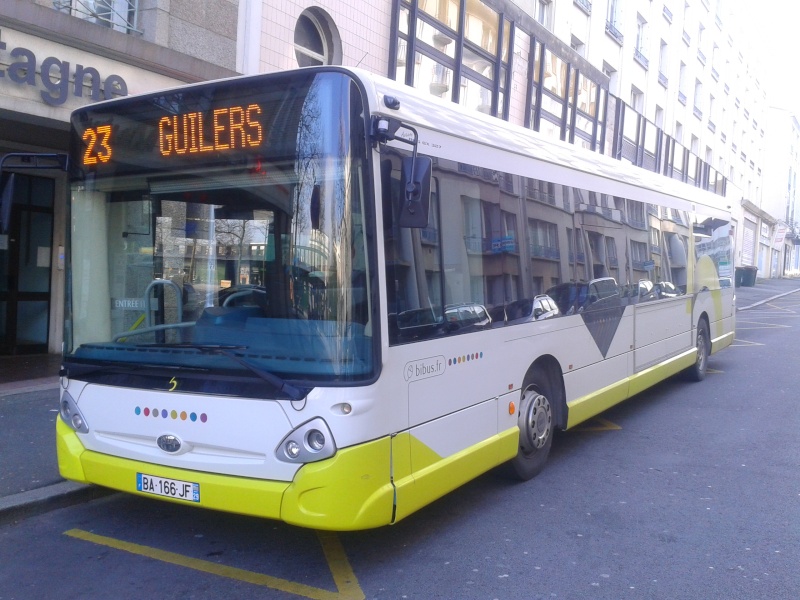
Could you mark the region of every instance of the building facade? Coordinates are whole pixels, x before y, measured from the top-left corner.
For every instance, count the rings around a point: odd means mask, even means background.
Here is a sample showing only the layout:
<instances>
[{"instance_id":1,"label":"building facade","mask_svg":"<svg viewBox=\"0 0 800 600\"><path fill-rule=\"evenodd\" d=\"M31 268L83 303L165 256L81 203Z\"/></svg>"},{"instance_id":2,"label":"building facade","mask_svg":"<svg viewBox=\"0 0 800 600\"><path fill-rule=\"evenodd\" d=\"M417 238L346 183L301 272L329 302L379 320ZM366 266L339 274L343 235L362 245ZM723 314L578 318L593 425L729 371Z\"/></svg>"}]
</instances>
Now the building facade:
<instances>
[{"instance_id":1,"label":"building facade","mask_svg":"<svg viewBox=\"0 0 800 600\"><path fill-rule=\"evenodd\" d=\"M10 177L14 178L14 194L4 203L5 209L0 217L0 354L60 352L63 337L65 210L68 187L65 174L57 169L37 169L12 155L20 153L64 154L67 149L70 111L87 103L123 95L140 93L193 81L235 75L238 13L237 2L226 3L224 15L201 15L193 2L171 2L172 13L163 13L156 1L139 1L137 12L129 9L138 3L119 0L88 2L81 0L46 1L4 0L0 6L0 161L4 161L0 189L5 189Z\"/></svg>"},{"instance_id":2,"label":"building facade","mask_svg":"<svg viewBox=\"0 0 800 600\"><path fill-rule=\"evenodd\" d=\"M746 57L737 48L737 25L719 0L387 0L356 4L339 0L172 0L167 4L153 0L5 0L0 7L0 156L21 152L66 152L69 111L85 103L199 80L325 64L357 67L387 76L444 99L712 192L734 213L738 265L757 265L763 238L775 238L779 220L763 203L767 97ZM64 279L63 268L66 180L59 172L9 168L3 167L4 178L14 171L18 198L0 236L0 353L60 351ZM614 214L647 227L651 214L633 214L622 199L602 197L585 200L599 214ZM531 184L530 196L548 202L554 191ZM547 231L533 224L530 239L547 239ZM586 245L603 246L604 240L585 238ZM639 262L660 265L643 254ZM652 239L650 248L665 241Z\"/></svg>"},{"instance_id":3,"label":"building facade","mask_svg":"<svg viewBox=\"0 0 800 600\"><path fill-rule=\"evenodd\" d=\"M766 213L776 218L776 225L769 245L759 256L759 270L768 269L770 277L800 274L800 195L797 190L800 167L800 125L795 115L784 109L772 107L768 110L764 175L764 192L762 200L762 207Z\"/></svg>"},{"instance_id":4,"label":"building facade","mask_svg":"<svg viewBox=\"0 0 800 600\"><path fill-rule=\"evenodd\" d=\"M356 33L351 30L352 10L340 2L283 2L279 19L266 18L258 52L262 58L253 72L279 70L307 63L309 53L301 49L302 41L312 39L321 51L314 59L317 63L357 65L404 82L429 93L512 122L714 192L734 214L738 265L756 265L763 250L762 237L775 237L780 215L747 209L762 205L767 93L737 42L744 28L719 0L661 0L386 0L358 11ZM268 1L260 8L275 15Z\"/></svg>"}]
</instances>

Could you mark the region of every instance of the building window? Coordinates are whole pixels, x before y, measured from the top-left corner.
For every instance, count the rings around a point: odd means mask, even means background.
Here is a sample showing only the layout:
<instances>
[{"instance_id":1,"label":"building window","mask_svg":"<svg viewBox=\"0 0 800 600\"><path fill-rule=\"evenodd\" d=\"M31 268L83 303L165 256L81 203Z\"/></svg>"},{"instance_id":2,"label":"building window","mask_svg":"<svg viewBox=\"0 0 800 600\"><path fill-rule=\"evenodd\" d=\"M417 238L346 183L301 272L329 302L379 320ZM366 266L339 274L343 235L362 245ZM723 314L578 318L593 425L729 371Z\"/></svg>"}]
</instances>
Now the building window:
<instances>
[{"instance_id":1,"label":"building window","mask_svg":"<svg viewBox=\"0 0 800 600\"><path fill-rule=\"evenodd\" d=\"M315 7L302 12L295 26L294 37L295 56L299 67L341 64L342 57L340 36L330 16L324 11Z\"/></svg>"},{"instance_id":2,"label":"building window","mask_svg":"<svg viewBox=\"0 0 800 600\"><path fill-rule=\"evenodd\" d=\"M451 0L428 2L421 0L399 0L398 21L395 26L394 64L390 66L390 76L414 87L490 115L507 118L509 101L507 90L510 80L514 24L481 0L470 0L464 3ZM465 14L460 14L463 6Z\"/></svg>"},{"instance_id":3,"label":"building window","mask_svg":"<svg viewBox=\"0 0 800 600\"><path fill-rule=\"evenodd\" d=\"M585 51L586 51L584 43L572 34L571 38L571 42L570 46L579 56L584 57L586 56Z\"/></svg>"},{"instance_id":4,"label":"building window","mask_svg":"<svg viewBox=\"0 0 800 600\"><path fill-rule=\"evenodd\" d=\"M537 0L535 17L536 21L549 30L552 26L551 18L552 12L552 4L551 0Z\"/></svg>"},{"instance_id":5,"label":"building window","mask_svg":"<svg viewBox=\"0 0 800 600\"><path fill-rule=\"evenodd\" d=\"M664 40L660 40L659 60L658 81L662 86L666 88L668 84L668 79L667 75L668 67L668 45Z\"/></svg>"},{"instance_id":6,"label":"building window","mask_svg":"<svg viewBox=\"0 0 800 600\"><path fill-rule=\"evenodd\" d=\"M703 101L703 86L701 81L696 80L695 84L693 113L698 119L702 119Z\"/></svg>"},{"instance_id":7,"label":"building window","mask_svg":"<svg viewBox=\"0 0 800 600\"><path fill-rule=\"evenodd\" d=\"M127 33L143 33L136 28L138 16L138 0L96 0L92 1L80 0L53 0L53 5L56 10L67 13L79 18L119 31Z\"/></svg>"},{"instance_id":8,"label":"building window","mask_svg":"<svg viewBox=\"0 0 800 600\"><path fill-rule=\"evenodd\" d=\"M663 129L664 125L664 109L657 105L656 104L655 111L655 124L658 129Z\"/></svg>"},{"instance_id":9,"label":"building window","mask_svg":"<svg viewBox=\"0 0 800 600\"><path fill-rule=\"evenodd\" d=\"M637 112L641 114L643 112L644 100L644 93L635 86L631 86L631 107Z\"/></svg>"},{"instance_id":10,"label":"building window","mask_svg":"<svg viewBox=\"0 0 800 600\"><path fill-rule=\"evenodd\" d=\"M606 24L606 31L620 43L624 40L622 34L619 30L619 21L621 0L609 0L607 7Z\"/></svg>"},{"instance_id":11,"label":"building window","mask_svg":"<svg viewBox=\"0 0 800 600\"><path fill-rule=\"evenodd\" d=\"M610 65L604 61L602 69L603 73L609 78L609 93L614 94L618 94L618 71Z\"/></svg>"},{"instance_id":12,"label":"building window","mask_svg":"<svg viewBox=\"0 0 800 600\"><path fill-rule=\"evenodd\" d=\"M636 41L634 51L634 59L647 69L649 64L649 62L646 56L646 47L647 21L639 14L637 14L637 24Z\"/></svg>"},{"instance_id":13,"label":"building window","mask_svg":"<svg viewBox=\"0 0 800 600\"><path fill-rule=\"evenodd\" d=\"M678 94L678 98L680 102L684 105L686 105L685 83L686 73L686 67L685 63L681 62L679 71Z\"/></svg>"}]
</instances>

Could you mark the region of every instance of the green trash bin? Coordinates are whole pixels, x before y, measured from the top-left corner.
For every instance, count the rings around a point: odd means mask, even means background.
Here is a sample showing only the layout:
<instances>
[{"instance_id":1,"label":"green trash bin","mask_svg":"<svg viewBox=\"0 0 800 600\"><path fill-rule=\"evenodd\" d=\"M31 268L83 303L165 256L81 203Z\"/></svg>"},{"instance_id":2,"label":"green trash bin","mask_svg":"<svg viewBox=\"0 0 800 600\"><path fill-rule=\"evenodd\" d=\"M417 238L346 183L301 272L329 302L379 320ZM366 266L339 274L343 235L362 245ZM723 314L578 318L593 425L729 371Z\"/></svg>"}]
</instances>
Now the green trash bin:
<instances>
[{"instance_id":1,"label":"green trash bin","mask_svg":"<svg viewBox=\"0 0 800 600\"><path fill-rule=\"evenodd\" d=\"M756 283L756 279L758 268L754 266L746 266L741 268L743 272L742 279L742 286L749 287L753 287Z\"/></svg>"}]
</instances>

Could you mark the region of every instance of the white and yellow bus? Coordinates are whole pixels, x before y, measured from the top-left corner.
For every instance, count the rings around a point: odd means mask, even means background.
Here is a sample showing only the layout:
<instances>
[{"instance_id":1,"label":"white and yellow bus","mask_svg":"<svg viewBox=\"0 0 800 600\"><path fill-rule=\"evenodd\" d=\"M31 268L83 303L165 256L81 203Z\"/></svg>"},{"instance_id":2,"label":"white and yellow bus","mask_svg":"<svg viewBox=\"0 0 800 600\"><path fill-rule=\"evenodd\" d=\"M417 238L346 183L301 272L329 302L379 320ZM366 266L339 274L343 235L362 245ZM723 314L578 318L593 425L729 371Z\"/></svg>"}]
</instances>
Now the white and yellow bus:
<instances>
[{"instance_id":1,"label":"white and yellow bus","mask_svg":"<svg viewBox=\"0 0 800 600\"><path fill-rule=\"evenodd\" d=\"M226 80L94 104L73 113L65 350L57 444L60 473L67 479L201 507L269 518L318 529L353 530L392 524L499 464L521 479L530 479L543 468L556 429L567 429L681 371L702 380L709 355L731 344L734 332L732 229L720 196L424 95L390 80L347 68L314 68Z\"/></svg>"}]
</instances>

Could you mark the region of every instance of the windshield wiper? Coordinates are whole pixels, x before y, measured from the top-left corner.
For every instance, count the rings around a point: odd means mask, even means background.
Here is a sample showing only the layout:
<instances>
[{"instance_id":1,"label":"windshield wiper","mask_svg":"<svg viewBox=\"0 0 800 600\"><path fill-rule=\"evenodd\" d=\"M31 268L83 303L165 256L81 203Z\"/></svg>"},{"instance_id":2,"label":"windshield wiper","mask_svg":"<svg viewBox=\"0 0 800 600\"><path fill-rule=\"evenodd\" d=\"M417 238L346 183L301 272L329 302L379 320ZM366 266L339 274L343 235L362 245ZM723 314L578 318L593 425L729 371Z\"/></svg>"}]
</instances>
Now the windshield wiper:
<instances>
[{"instance_id":1,"label":"windshield wiper","mask_svg":"<svg viewBox=\"0 0 800 600\"><path fill-rule=\"evenodd\" d=\"M249 347L241 345L209 344L176 343L174 344L143 344L138 346L151 346L165 348L177 348L194 349L204 354L221 355L228 357L238 363L294 400L301 400L309 391L297 387L289 383L281 377L252 364L243 358L235 354L233 350L244 350Z\"/></svg>"}]
</instances>

